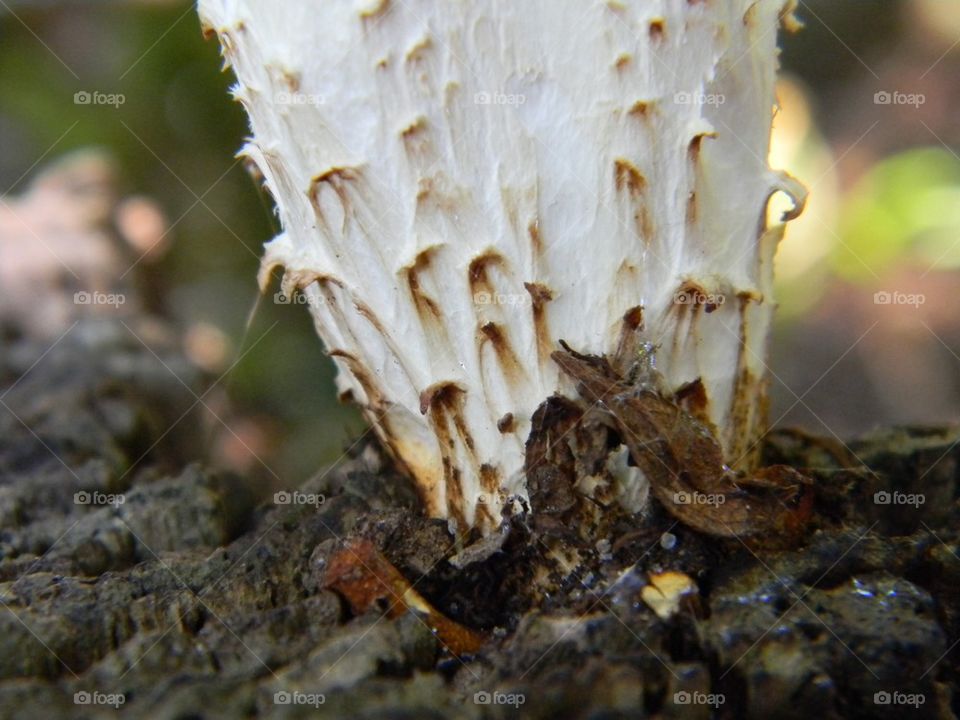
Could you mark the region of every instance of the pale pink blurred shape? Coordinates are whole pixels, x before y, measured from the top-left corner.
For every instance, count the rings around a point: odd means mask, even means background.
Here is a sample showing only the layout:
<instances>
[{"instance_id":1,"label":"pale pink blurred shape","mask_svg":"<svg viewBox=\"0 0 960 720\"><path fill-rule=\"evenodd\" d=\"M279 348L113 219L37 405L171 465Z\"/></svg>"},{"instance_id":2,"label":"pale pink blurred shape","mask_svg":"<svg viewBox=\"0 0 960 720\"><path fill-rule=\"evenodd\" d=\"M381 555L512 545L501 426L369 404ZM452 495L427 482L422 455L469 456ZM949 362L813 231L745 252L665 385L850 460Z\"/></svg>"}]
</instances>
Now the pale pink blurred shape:
<instances>
[{"instance_id":1,"label":"pale pink blurred shape","mask_svg":"<svg viewBox=\"0 0 960 720\"><path fill-rule=\"evenodd\" d=\"M157 261L169 248L170 244L168 233L169 225L163 212L155 202L145 196L132 196L121 201L115 212L115 222L120 233L124 239L145 262Z\"/></svg>"},{"instance_id":2,"label":"pale pink blurred shape","mask_svg":"<svg viewBox=\"0 0 960 720\"><path fill-rule=\"evenodd\" d=\"M183 342L186 355L191 362L198 367L210 373L223 372L232 354L232 347L228 336L220 329L210 323L199 322L191 325L185 333Z\"/></svg>"},{"instance_id":3,"label":"pale pink blurred shape","mask_svg":"<svg viewBox=\"0 0 960 720\"><path fill-rule=\"evenodd\" d=\"M231 419L229 427L222 427L217 431L214 450L215 461L237 472L244 473L261 464L261 458L268 457L274 440L269 423L247 417Z\"/></svg>"},{"instance_id":4,"label":"pale pink blurred shape","mask_svg":"<svg viewBox=\"0 0 960 720\"><path fill-rule=\"evenodd\" d=\"M81 151L67 156L38 175L22 195L0 198L0 319L13 320L32 335L54 335L63 331L80 313L116 311L116 305L76 304L74 292L110 293L124 268L120 254L111 239L108 227L112 207L115 203L115 172L109 160L98 151Z\"/></svg>"}]
</instances>

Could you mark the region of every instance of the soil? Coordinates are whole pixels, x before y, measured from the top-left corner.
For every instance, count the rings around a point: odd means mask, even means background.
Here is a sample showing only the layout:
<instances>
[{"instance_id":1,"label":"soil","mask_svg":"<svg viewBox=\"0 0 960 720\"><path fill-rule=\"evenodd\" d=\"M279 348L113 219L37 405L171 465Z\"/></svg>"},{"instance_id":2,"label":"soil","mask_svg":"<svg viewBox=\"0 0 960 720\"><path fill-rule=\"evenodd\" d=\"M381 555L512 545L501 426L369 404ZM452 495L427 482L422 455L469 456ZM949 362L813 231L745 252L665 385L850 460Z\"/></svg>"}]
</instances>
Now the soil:
<instances>
[{"instance_id":1,"label":"soil","mask_svg":"<svg viewBox=\"0 0 960 720\"><path fill-rule=\"evenodd\" d=\"M204 428L196 403L207 380L183 359L174 333L152 319L85 317L54 345L9 327L0 355L0 717L114 717L155 718L317 717L596 718L645 717L792 718L953 717L960 656L960 585L958 475L960 431L953 428L894 428L846 443L793 431L772 432L763 449L766 462L790 465L814 480L811 521L800 538L719 538L690 529L652 498L641 513L595 511L558 472L544 471L531 480L533 513L510 516L503 534L477 546L478 537L452 537L445 522L423 517L416 493L371 441L361 441L346 460L282 497L272 487L202 465ZM351 568L349 551L361 542L370 551Z\"/></svg>"}]
</instances>

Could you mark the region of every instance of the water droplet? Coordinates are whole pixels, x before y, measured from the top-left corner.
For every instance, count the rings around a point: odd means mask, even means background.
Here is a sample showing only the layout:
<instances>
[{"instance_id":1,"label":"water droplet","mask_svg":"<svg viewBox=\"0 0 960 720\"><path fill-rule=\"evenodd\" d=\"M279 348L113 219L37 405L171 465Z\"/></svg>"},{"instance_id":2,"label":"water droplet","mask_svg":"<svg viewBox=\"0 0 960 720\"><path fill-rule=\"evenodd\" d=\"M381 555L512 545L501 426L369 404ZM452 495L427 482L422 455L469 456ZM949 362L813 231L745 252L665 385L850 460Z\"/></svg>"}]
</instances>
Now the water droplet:
<instances>
[{"instance_id":1,"label":"water droplet","mask_svg":"<svg viewBox=\"0 0 960 720\"><path fill-rule=\"evenodd\" d=\"M667 550L671 550L675 548L677 544L677 538L673 533L666 532L661 536L660 540L660 544L662 548Z\"/></svg>"}]
</instances>

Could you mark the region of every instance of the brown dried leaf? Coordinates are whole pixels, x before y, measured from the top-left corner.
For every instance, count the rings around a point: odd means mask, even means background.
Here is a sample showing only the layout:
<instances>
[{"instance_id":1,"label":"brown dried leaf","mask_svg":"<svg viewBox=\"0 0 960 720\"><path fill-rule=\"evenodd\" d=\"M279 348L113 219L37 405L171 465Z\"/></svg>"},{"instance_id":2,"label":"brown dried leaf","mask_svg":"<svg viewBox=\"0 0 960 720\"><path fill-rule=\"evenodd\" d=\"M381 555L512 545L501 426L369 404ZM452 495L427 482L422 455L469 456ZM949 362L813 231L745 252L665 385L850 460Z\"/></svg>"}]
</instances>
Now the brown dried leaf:
<instances>
[{"instance_id":1,"label":"brown dried leaf","mask_svg":"<svg viewBox=\"0 0 960 720\"><path fill-rule=\"evenodd\" d=\"M329 559L324 581L324 587L334 590L346 599L354 613L363 613L380 600L388 600L387 616L392 619L411 611L424 621L447 649L456 656L477 653L486 641L483 636L447 618L430 605L412 586L408 580L385 558L371 541L361 538L348 541L342 548L333 553Z\"/></svg>"},{"instance_id":2,"label":"brown dried leaf","mask_svg":"<svg viewBox=\"0 0 960 720\"><path fill-rule=\"evenodd\" d=\"M578 391L585 400L609 411L634 461L650 482L652 493L672 515L685 524L704 533L725 537L747 537L755 535L786 535L790 543L803 532L812 508L812 494L809 490L810 480L791 468L782 465L764 468L747 478L736 477L724 467L721 448L710 429L685 411L674 400L659 394L652 382L628 383L605 358L582 355L567 349L552 354L561 369L578 382Z\"/></svg>"}]
</instances>

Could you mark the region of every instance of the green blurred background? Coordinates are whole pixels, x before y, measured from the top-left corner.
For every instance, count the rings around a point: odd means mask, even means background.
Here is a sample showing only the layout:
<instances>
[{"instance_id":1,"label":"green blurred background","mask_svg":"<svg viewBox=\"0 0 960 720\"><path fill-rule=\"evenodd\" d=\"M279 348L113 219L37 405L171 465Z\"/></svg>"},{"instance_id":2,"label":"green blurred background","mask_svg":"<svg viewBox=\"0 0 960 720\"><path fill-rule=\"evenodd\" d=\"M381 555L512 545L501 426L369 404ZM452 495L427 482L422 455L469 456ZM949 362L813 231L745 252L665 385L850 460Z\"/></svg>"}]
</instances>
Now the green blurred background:
<instances>
[{"instance_id":1,"label":"green blurred background","mask_svg":"<svg viewBox=\"0 0 960 720\"><path fill-rule=\"evenodd\" d=\"M809 0L797 11L807 28L784 40L784 79L772 153L773 165L786 168L812 188L810 208L789 233L778 260L780 313L773 343L771 420L845 438L879 424L957 421L960 404L960 327L955 310L960 253L960 0ZM247 130L242 110L229 98L230 75L222 73L217 43L203 38L193 5L181 2L1 2L0 11L0 193L21 194L38 169L76 148L105 147L119 167L122 193L148 195L162 210L169 226L164 255L136 269L153 292L157 310L215 347L208 361L213 378L239 360L223 382L236 435L290 486L339 456L364 427L356 412L335 402L332 371L303 306L257 303L256 275L261 244L278 230L269 203L234 156ZM123 93L125 101L119 108L74 104L75 92ZM239 468L260 466L228 438L214 451ZM876 304L875 292L922 293L923 305ZM923 101L884 103L878 92L923 96Z\"/></svg>"}]
</instances>

